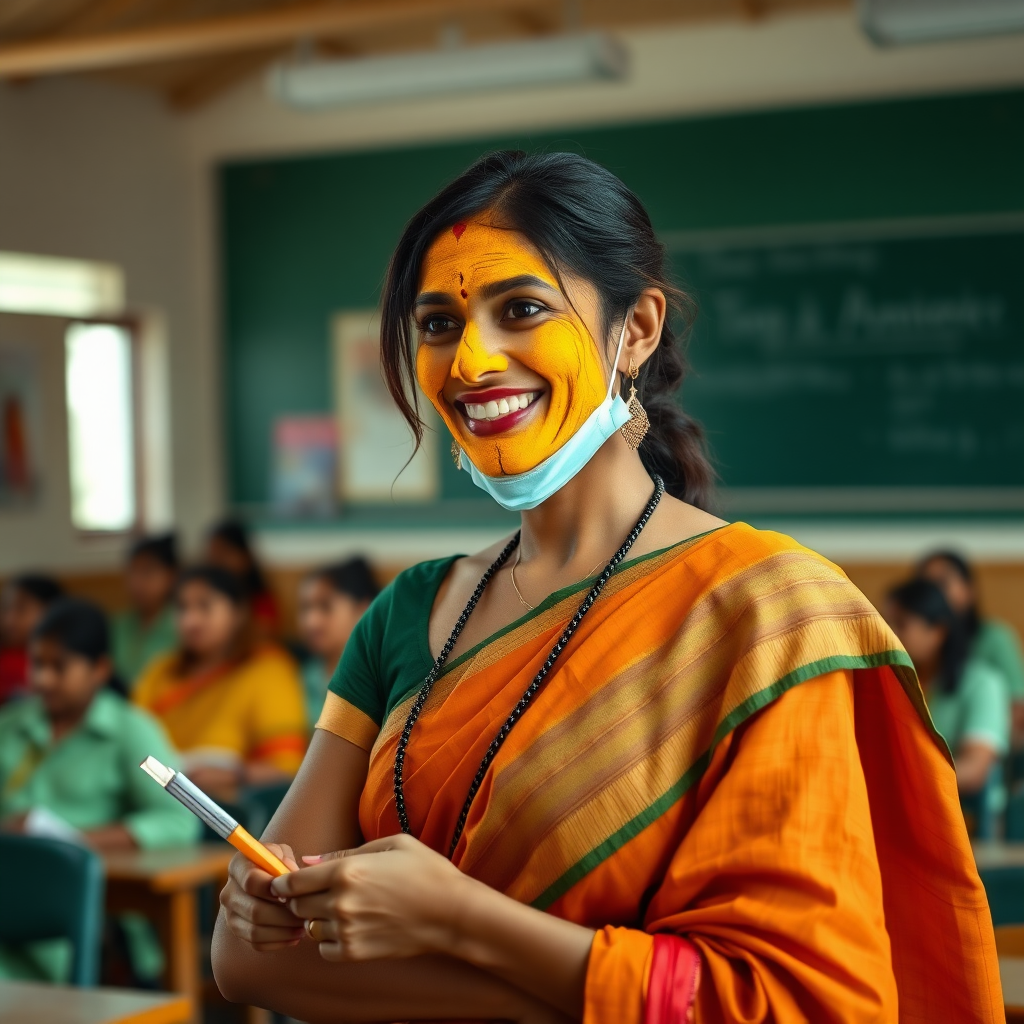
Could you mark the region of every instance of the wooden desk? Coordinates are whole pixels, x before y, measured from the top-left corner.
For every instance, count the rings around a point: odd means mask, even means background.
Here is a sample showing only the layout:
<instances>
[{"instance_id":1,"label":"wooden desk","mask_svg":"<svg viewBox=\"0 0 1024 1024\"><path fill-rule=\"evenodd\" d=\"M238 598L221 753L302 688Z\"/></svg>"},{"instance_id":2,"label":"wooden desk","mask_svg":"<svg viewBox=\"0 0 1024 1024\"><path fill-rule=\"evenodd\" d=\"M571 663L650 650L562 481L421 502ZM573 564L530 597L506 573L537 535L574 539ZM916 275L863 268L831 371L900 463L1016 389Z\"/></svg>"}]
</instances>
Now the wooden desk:
<instances>
[{"instance_id":1,"label":"wooden desk","mask_svg":"<svg viewBox=\"0 0 1024 1024\"><path fill-rule=\"evenodd\" d=\"M131 1024L186 1024L190 1019L191 1007L188 999L180 994L144 992L111 988L84 988L6 981L0 981L0 1024Z\"/></svg>"},{"instance_id":2,"label":"wooden desk","mask_svg":"<svg viewBox=\"0 0 1024 1024\"><path fill-rule=\"evenodd\" d=\"M1024 958L1012 957L999 957L999 966L1003 997L1007 1015L1007 1024L1024 1024Z\"/></svg>"},{"instance_id":3,"label":"wooden desk","mask_svg":"<svg viewBox=\"0 0 1024 1024\"><path fill-rule=\"evenodd\" d=\"M985 841L977 841L971 844L978 869L1009 867L1024 867L1024 843L1019 842Z\"/></svg>"},{"instance_id":4,"label":"wooden desk","mask_svg":"<svg viewBox=\"0 0 1024 1024\"><path fill-rule=\"evenodd\" d=\"M174 849L121 852L104 855L107 883L107 910L111 913L130 911L142 913L157 926L167 958L165 984L170 991L184 994L190 1001L196 1021L201 1017L201 979L199 959L196 890L209 883L220 884L226 879L228 866L235 851L225 842Z\"/></svg>"}]
</instances>

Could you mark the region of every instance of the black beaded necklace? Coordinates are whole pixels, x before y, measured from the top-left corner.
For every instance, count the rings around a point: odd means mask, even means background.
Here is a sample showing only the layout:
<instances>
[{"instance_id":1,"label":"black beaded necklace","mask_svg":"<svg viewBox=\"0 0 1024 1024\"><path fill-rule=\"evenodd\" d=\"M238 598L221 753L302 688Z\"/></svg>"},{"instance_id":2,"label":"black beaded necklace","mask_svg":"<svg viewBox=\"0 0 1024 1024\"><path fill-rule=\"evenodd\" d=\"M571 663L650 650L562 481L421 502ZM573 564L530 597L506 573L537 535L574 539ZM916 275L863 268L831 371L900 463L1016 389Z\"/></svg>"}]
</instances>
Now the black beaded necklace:
<instances>
[{"instance_id":1,"label":"black beaded necklace","mask_svg":"<svg viewBox=\"0 0 1024 1024\"><path fill-rule=\"evenodd\" d=\"M489 745L471 785L457 822L448 853L449 860L453 855L462 833L473 801L488 769L516 722L520 719L585 616L596 600L618 565L622 562L646 525L665 492L662 477L656 475L654 493L622 545L612 557L576 611L540 669ZM416 696L397 744L393 777L396 808L402 832L410 833L403 788L403 774L406 752L413 728L439 675L477 603L491 580L507 561L519 543L521 535L518 531L484 573Z\"/></svg>"}]
</instances>

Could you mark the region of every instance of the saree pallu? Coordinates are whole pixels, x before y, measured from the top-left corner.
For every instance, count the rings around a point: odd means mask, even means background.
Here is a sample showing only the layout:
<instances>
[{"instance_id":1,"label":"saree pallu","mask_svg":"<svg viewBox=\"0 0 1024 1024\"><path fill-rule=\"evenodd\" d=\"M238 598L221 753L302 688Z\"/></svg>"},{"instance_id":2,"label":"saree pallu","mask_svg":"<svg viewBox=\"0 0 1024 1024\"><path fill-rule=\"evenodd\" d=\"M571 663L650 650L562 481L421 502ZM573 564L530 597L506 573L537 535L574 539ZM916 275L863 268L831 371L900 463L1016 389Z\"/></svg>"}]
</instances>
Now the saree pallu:
<instances>
[{"instance_id":1,"label":"saree pallu","mask_svg":"<svg viewBox=\"0 0 1024 1024\"><path fill-rule=\"evenodd\" d=\"M1004 1018L990 915L964 827L949 752L933 728L909 658L874 609L835 566L786 537L735 524L620 567L489 768L452 859L460 869L522 902L596 929L587 974L585 1020L589 1024L681 1024L692 1011L701 1022L993 1022ZM577 592L561 594L454 662L438 680L415 728L405 764L405 796L413 834L443 854L486 747L539 668L582 596ZM359 817L367 841L399 831L392 788L395 747L418 685L392 709L374 741ZM332 693L321 724L345 720L346 701Z\"/></svg>"}]
</instances>

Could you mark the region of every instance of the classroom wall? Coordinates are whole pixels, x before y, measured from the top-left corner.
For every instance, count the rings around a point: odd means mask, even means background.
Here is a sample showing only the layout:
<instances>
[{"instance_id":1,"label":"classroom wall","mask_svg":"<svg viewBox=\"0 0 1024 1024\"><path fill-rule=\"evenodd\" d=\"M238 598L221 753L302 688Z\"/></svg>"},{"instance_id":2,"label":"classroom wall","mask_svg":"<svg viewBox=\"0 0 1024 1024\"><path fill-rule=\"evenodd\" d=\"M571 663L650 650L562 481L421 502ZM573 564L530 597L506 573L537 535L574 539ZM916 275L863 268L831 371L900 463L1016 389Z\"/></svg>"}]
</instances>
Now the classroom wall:
<instances>
[{"instance_id":1,"label":"classroom wall","mask_svg":"<svg viewBox=\"0 0 1024 1024\"><path fill-rule=\"evenodd\" d=\"M197 329L197 286L188 256L193 221L179 121L157 98L89 80L62 78L0 87L0 249L116 262L125 269L128 309L162 315L168 340L174 520L188 533L195 533L221 505L215 362L204 349L212 340ZM22 510L0 509L0 572L30 565L59 568L116 563L124 542L77 537L70 525L61 346L63 326L48 318L19 317L0 320L0 343L27 339L41 351L46 368L43 380L46 454L43 485L36 506Z\"/></svg>"}]
</instances>

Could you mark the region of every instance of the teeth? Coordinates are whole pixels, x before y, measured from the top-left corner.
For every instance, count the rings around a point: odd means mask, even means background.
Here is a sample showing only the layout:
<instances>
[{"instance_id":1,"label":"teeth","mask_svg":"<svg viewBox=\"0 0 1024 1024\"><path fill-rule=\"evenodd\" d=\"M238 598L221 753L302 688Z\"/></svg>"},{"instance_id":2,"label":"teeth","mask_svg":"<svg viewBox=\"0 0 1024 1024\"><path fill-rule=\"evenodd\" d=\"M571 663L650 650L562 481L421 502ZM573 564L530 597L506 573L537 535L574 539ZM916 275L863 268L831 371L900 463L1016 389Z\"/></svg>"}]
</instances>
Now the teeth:
<instances>
[{"instance_id":1,"label":"teeth","mask_svg":"<svg viewBox=\"0 0 1024 1024\"><path fill-rule=\"evenodd\" d=\"M493 420L501 416L524 409L538 396L536 392L514 395L484 404L466 404L466 413L471 420Z\"/></svg>"}]
</instances>

